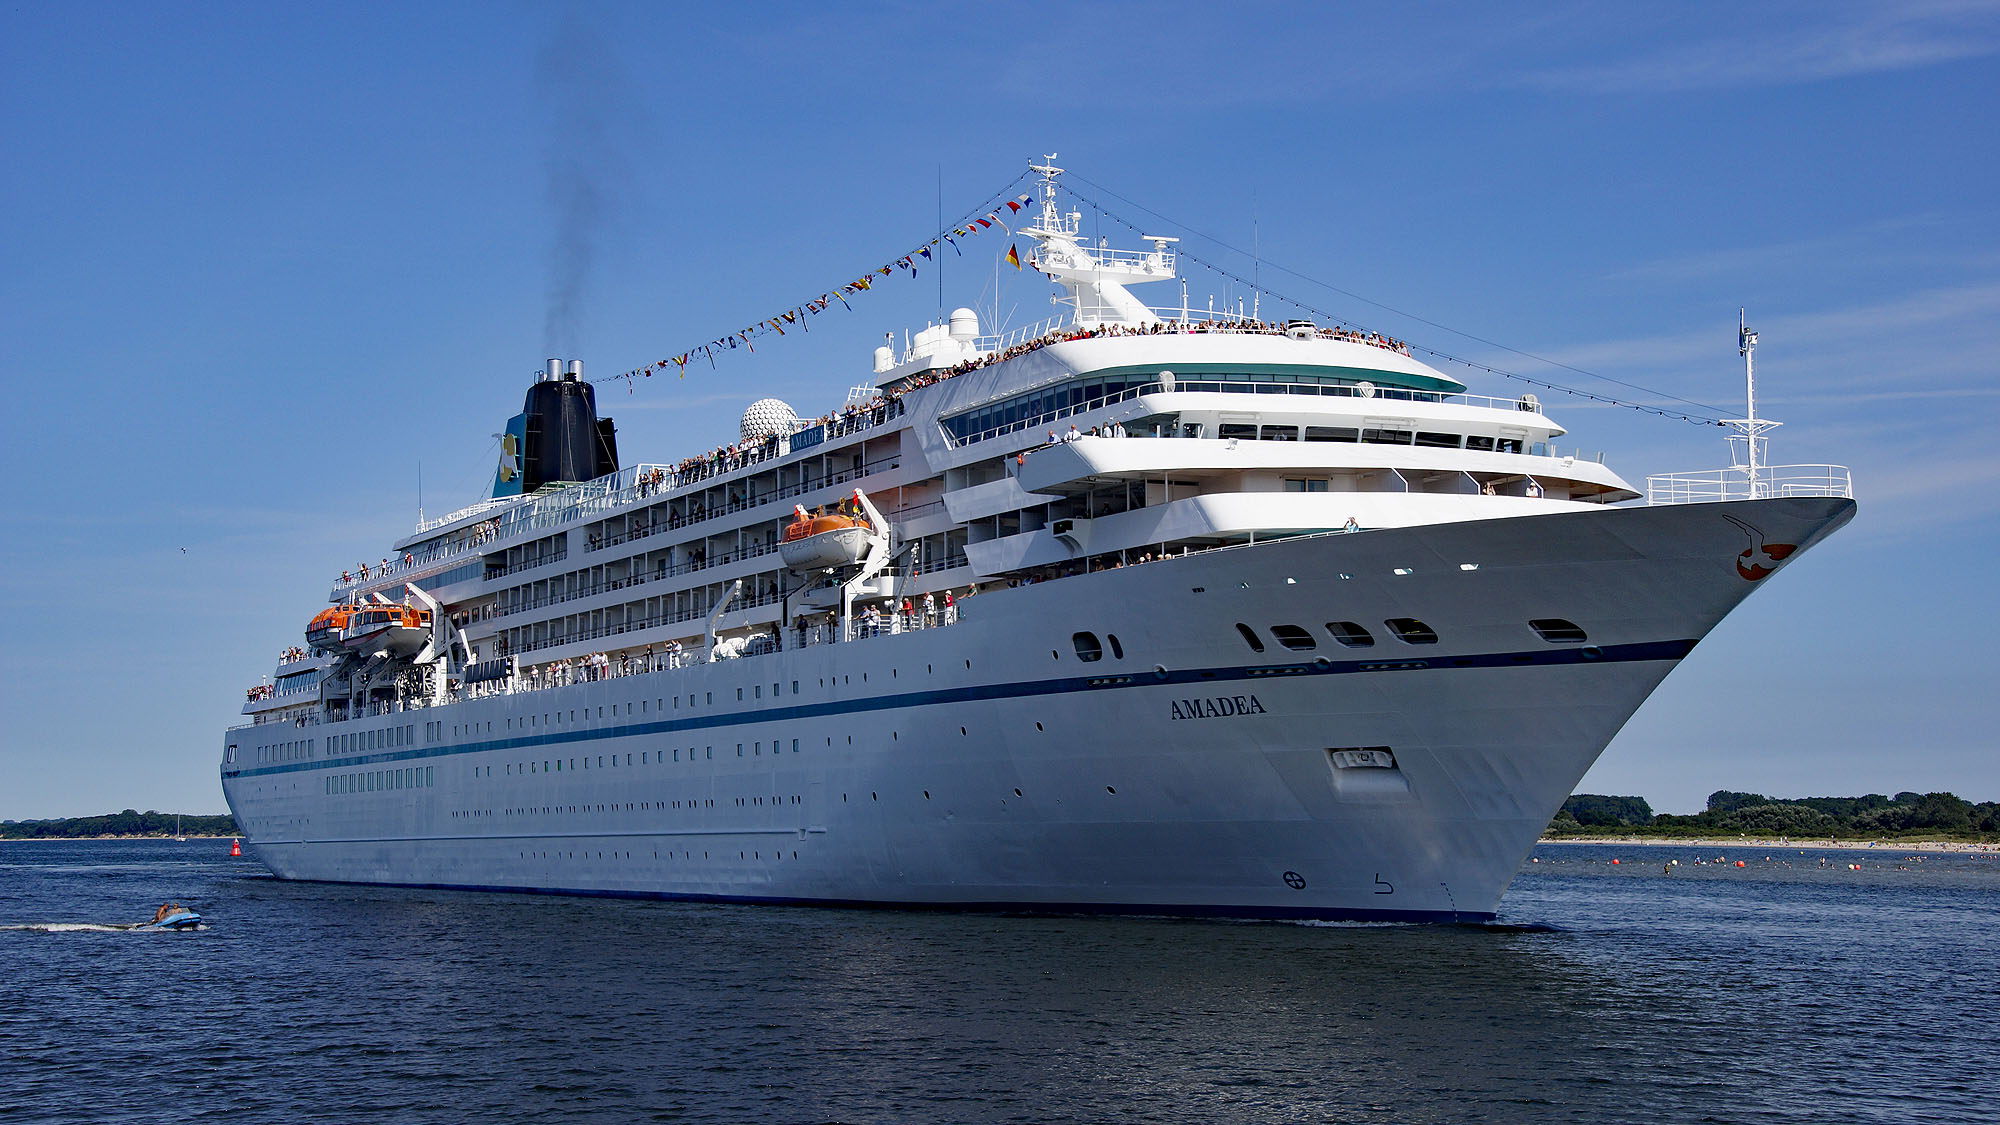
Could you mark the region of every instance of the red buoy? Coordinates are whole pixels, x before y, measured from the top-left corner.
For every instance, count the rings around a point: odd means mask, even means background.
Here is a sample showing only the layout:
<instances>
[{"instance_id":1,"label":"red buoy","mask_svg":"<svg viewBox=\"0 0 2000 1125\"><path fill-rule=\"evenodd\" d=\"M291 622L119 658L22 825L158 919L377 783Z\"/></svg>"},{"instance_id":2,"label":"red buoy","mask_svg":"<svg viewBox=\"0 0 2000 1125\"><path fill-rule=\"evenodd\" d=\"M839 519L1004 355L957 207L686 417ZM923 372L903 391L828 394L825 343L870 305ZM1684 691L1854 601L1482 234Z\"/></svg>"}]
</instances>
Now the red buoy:
<instances>
[{"instance_id":1,"label":"red buoy","mask_svg":"<svg viewBox=\"0 0 2000 1125\"><path fill-rule=\"evenodd\" d=\"M1616 865L1620 863L1620 859L1615 858L1609 862L1611 862L1611 864Z\"/></svg>"},{"instance_id":2,"label":"red buoy","mask_svg":"<svg viewBox=\"0 0 2000 1125\"><path fill-rule=\"evenodd\" d=\"M1735 864L1737 867L1742 868L1746 866L1745 861L1739 860Z\"/></svg>"},{"instance_id":3,"label":"red buoy","mask_svg":"<svg viewBox=\"0 0 2000 1125\"><path fill-rule=\"evenodd\" d=\"M230 855L233 857L240 857L242 853L240 845L240 840L232 839L232 845Z\"/></svg>"}]
</instances>

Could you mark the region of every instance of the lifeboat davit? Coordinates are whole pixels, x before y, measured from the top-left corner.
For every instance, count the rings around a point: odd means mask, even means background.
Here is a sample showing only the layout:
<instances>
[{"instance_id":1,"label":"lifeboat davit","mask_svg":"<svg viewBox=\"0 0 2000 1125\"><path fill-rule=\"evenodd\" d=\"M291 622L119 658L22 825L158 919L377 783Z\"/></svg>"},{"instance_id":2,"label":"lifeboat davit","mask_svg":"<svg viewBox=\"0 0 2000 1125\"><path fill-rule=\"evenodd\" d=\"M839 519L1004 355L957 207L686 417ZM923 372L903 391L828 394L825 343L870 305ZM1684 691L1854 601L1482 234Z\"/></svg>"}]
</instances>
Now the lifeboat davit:
<instances>
[{"instance_id":1,"label":"lifeboat davit","mask_svg":"<svg viewBox=\"0 0 2000 1125\"><path fill-rule=\"evenodd\" d=\"M810 515L800 506L795 506L794 518L786 529L784 539L779 545L779 553L786 566L796 571L848 566L859 563L866 555L873 530L866 519L842 514L824 514Z\"/></svg>"},{"instance_id":2,"label":"lifeboat davit","mask_svg":"<svg viewBox=\"0 0 2000 1125\"><path fill-rule=\"evenodd\" d=\"M427 609L390 604L345 604L327 609L314 617L307 627L306 635L309 646L330 650L342 650L371 655L380 652L403 656L416 654L431 637L431 612Z\"/></svg>"}]
</instances>

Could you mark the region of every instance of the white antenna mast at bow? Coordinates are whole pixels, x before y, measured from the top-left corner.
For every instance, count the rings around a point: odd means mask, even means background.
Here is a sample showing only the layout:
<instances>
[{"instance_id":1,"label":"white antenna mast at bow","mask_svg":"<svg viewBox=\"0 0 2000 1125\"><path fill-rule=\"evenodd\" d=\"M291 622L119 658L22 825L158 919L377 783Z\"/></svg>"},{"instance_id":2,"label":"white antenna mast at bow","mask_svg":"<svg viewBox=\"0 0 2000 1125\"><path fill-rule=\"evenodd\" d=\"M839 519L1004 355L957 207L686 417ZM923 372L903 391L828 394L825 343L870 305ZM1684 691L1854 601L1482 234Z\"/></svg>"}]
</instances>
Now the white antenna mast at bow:
<instances>
[{"instance_id":1,"label":"white antenna mast at bow","mask_svg":"<svg viewBox=\"0 0 2000 1125\"><path fill-rule=\"evenodd\" d=\"M1756 405L1754 355L1759 335L1747 328L1746 310L1739 309L1739 352L1745 361L1746 389L1746 418L1725 420L1723 424L1737 431L1738 435L1729 439L1733 450L1740 441L1743 447L1741 462L1732 467L1745 474L1750 498L1760 498L1766 494L1766 485L1761 479L1766 460L1767 434L1783 423L1758 418Z\"/></svg>"}]
</instances>

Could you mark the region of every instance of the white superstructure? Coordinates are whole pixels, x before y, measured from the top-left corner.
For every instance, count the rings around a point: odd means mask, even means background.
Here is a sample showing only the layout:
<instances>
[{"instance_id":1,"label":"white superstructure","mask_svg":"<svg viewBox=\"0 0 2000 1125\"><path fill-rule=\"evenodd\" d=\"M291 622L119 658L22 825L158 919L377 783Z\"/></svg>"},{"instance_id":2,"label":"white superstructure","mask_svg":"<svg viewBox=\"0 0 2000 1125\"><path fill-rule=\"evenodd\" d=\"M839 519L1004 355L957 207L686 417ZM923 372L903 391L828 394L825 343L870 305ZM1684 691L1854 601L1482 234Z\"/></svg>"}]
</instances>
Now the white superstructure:
<instances>
[{"instance_id":1,"label":"white superstructure","mask_svg":"<svg viewBox=\"0 0 2000 1125\"><path fill-rule=\"evenodd\" d=\"M1668 670L1762 579L1853 516L1845 471L1757 468L1747 498L1657 477L1641 495L1596 457L1557 447L1564 432L1533 398L1484 399L1414 358L1395 340L1302 323L1145 306L1128 286L1177 276L1169 238L1136 253L1091 246L1079 239L1045 161L1035 264L1061 287L1061 321L1009 336L985 336L970 311L879 351L874 394L801 422L783 402L759 402L732 447L510 495L553 431L601 439L597 466L617 464L609 427L589 414L511 428L494 499L422 526L373 567L352 568L330 592L358 624L315 620L316 636L367 636L368 604L404 607L395 644L291 650L224 739L223 787L254 854L283 878L804 903L843 903L1419 920L1487 917L1545 824L1593 760ZM529 399L578 396L578 365L552 365Z\"/></svg>"}]
</instances>

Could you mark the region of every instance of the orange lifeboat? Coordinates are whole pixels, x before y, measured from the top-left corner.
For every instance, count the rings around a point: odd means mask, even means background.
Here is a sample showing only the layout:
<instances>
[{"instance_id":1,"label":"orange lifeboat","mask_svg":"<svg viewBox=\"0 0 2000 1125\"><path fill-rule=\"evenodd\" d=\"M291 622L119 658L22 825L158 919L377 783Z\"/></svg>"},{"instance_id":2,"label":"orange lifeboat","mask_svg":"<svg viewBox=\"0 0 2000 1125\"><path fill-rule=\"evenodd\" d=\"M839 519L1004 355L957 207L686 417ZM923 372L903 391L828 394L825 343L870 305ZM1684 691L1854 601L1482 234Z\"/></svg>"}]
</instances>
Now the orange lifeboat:
<instances>
[{"instance_id":1,"label":"orange lifeboat","mask_svg":"<svg viewBox=\"0 0 2000 1125\"><path fill-rule=\"evenodd\" d=\"M331 607L315 615L306 627L305 636L309 647L331 651L341 647L343 634L352 613L361 607L350 604L344 604Z\"/></svg>"},{"instance_id":2,"label":"orange lifeboat","mask_svg":"<svg viewBox=\"0 0 2000 1125\"><path fill-rule=\"evenodd\" d=\"M352 608L342 632L341 647L363 654L386 652L392 655L407 656L418 652L430 637L432 613L427 609L399 605L363 604Z\"/></svg>"},{"instance_id":3,"label":"orange lifeboat","mask_svg":"<svg viewBox=\"0 0 2000 1125\"><path fill-rule=\"evenodd\" d=\"M795 506L793 520L787 525L783 541L779 545L780 556L788 567L799 570L854 565L865 556L873 530L866 518L845 514L807 513L802 506Z\"/></svg>"}]
</instances>

